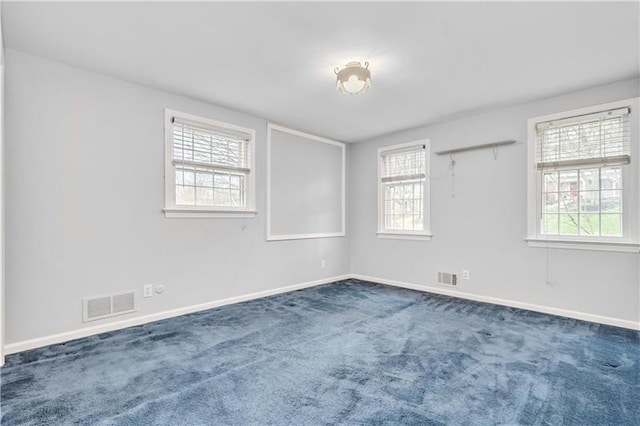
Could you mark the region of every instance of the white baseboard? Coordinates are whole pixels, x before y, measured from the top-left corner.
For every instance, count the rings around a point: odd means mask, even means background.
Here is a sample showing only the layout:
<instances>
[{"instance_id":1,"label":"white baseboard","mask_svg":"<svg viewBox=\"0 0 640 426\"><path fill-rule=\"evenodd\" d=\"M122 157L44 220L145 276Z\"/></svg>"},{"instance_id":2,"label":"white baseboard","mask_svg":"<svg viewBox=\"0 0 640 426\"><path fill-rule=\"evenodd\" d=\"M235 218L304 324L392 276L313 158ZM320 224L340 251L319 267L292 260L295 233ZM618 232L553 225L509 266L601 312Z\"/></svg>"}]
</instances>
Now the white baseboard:
<instances>
[{"instance_id":1,"label":"white baseboard","mask_svg":"<svg viewBox=\"0 0 640 426\"><path fill-rule=\"evenodd\" d=\"M325 284L350 278L350 275L341 275L322 279L263 291L204 303L156 313L80 329L39 338L4 345L4 354L6 355L65 342L98 334L140 325L178 316L251 300Z\"/></svg>"},{"instance_id":2,"label":"white baseboard","mask_svg":"<svg viewBox=\"0 0 640 426\"><path fill-rule=\"evenodd\" d=\"M528 310L548 314L614 326L635 330L640 330L640 322L609 317L540 305L531 304L512 300L479 295L435 286L413 284L399 281L355 274L351 274L350 277L355 279L394 286L404 288L443 295L475 301Z\"/></svg>"},{"instance_id":3,"label":"white baseboard","mask_svg":"<svg viewBox=\"0 0 640 426\"><path fill-rule=\"evenodd\" d=\"M640 322L633 321L556 308L473 294L440 287L414 284L393 280L356 274L347 274L258 292L199 304L94 326L34 339L4 345L4 354L6 355L55 344L62 343L81 338L144 324L222 306L270 296L352 278L355 279L448 296L533 311L636 330L640 330Z\"/></svg>"}]
</instances>

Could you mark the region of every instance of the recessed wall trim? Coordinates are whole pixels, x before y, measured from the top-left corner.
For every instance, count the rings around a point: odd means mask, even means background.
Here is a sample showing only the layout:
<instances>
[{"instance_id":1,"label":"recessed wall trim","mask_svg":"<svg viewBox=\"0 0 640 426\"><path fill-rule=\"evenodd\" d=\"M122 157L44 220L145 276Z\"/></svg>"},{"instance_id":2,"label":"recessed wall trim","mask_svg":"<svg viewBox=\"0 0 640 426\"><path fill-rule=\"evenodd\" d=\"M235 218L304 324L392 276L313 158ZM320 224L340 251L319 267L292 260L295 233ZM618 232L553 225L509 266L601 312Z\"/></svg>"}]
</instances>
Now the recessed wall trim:
<instances>
[{"instance_id":1,"label":"recessed wall trim","mask_svg":"<svg viewBox=\"0 0 640 426\"><path fill-rule=\"evenodd\" d=\"M346 147L344 143L306 133L300 131L269 123L267 127L267 186L266 241L278 241L303 239L344 237L346 234ZM312 229L307 232L277 232L274 228L274 203L277 202L278 194L274 196L273 185L274 171L282 172L284 168L280 163L283 159L273 159L274 149L274 132L277 132L299 138L301 143L310 142L319 142L339 149L339 154L333 153L334 156L339 156L341 163L338 171L340 180L338 193L339 203L339 226L334 229L321 230ZM291 176L288 182L297 182L299 176ZM324 172L318 169L319 176ZM288 221L297 223L296 219ZM312 188L307 191L313 193Z\"/></svg>"}]
</instances>

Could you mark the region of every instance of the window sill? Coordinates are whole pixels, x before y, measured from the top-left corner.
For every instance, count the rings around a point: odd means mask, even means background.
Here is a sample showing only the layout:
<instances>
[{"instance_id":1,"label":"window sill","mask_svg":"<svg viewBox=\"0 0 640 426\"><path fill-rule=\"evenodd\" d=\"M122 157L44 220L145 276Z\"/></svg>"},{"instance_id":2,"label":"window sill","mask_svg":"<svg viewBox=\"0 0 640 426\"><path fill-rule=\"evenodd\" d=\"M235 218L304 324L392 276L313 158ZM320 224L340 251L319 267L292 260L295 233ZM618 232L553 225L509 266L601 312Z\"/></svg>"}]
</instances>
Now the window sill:
<instances>
[{"instance_id":1,"label":"window sill","mask_svg":"<svg viewBox=\"0 0 640 426\"><path fill-rule=\"evenodd\" d=\"M581 250L589 250L602 251L619 252L636 253L640 252L640 244L635 243L608 241L588 241L566 240L549 240L538 238L524 238L529 247L540 248L572 249Z\"/></svg>"},{"instance_id":2,"label":"window sill","mask_svg":"<svg viewBox=\"0 0 640 426\"><path fill-rule=\"evenodd\" d=\"M377 232L377 237L384 239L390 239L413 240L417 240L428 241L432 239L432 234L421 234L403 233L381 232Z\"/></svg>"},{"instance_id":3,"label":"window sill","mask_svg":"<svg viewBox=\"0 0 640 426\"><path fill-rule=\"evenodd\" d=\"M166 218L253 218L257 215L257 211L247 210L212 210L200 209L178 208L165 208L163 210Z\"/></svg>"}]
</instances>

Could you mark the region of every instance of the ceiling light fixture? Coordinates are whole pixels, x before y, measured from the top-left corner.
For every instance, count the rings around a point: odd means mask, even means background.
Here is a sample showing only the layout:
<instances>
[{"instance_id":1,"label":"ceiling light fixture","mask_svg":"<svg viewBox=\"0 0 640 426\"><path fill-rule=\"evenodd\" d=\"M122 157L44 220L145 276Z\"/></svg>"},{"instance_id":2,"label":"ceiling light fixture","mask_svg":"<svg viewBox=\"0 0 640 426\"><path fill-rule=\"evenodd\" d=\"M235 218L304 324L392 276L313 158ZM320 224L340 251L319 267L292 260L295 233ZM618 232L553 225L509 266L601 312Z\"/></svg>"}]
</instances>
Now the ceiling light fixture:
<instances>
[{"instance_id":1,"label":"ceiling light fixture","mask_svg":"<svg viewBox=\"0 0 640 426\"><path fill-rule=\"evenodd\" d=\"M337 90L343 94L361 94L366 92L371 86L371 74L368 69L369 63L365 61L364 66L359 62L355 61L347 63L345 67L340 70L337 66L334 71L337 76Z\"/></svg>"}]
</instances>

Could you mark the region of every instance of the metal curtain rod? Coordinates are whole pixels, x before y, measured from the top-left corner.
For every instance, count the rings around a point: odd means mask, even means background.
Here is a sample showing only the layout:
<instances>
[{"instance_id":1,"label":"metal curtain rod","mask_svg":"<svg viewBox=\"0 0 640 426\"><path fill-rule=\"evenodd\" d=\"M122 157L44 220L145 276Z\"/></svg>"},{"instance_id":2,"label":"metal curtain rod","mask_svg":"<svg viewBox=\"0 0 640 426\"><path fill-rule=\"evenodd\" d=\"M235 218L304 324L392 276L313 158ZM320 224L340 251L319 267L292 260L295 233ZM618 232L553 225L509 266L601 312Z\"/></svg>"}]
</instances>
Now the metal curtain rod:
<instances>
[{"instance_id":1,"label":"metal curtain rod","mask_svg":"<svg viewBox=\"0 0 640 426\"><path fill-rule=\"evenodd\" d=\"M504 140L506 141L501 141L490 143L483 144L451 149L449 150L438 151L435 153L439 155L452 154L467 151L488 148L494 148L500 146L513 144L517 141L513 140Z\"/></svg>"}]
</instances>

